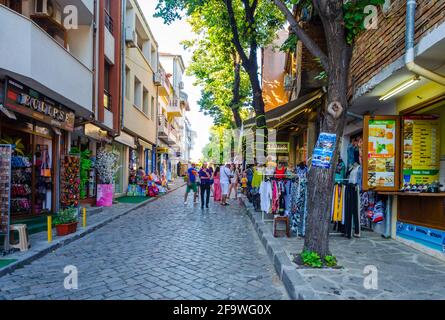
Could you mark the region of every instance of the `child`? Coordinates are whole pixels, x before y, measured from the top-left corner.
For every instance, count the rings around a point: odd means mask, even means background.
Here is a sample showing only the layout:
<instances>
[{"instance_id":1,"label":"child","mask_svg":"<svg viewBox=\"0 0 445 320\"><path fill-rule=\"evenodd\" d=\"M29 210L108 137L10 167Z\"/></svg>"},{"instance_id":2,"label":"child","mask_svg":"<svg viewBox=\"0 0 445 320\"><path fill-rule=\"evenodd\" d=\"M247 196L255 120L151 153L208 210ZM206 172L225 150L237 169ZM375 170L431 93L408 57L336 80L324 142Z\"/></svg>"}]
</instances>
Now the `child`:
<instances>
[{"instance_id":1,"label":"child","mask_svg":"<svg viewBox=\"0 0 445 320\"><path fill-rule=\"evenodd\" d=\"M247 184L248 180L247 178L247 174L248 173L244 172L242 177L241 180L242 192L245 196L247 192Z\"/></svg>"}]
</instances>

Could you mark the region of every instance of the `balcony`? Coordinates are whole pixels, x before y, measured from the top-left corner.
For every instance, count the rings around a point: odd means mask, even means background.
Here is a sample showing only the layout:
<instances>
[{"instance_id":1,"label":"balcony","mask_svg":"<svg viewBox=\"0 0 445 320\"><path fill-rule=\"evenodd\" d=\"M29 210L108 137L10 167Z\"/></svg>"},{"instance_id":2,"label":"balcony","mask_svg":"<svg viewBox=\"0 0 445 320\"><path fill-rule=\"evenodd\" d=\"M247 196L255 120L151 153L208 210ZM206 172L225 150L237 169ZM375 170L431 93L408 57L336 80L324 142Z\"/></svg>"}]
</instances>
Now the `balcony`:
<instances>
[{"instance_id":1,"label":"balcony","mask_svg":"<svg viewBox=\"0 0 445 320\"><path fill-rule=\"evenodd\" d=\"M160 79L159 94L161 96L169 96L171 92L171 84L167 76L165 71L161 69L158 73L159 81Z\"/></svg>"},{"instance_id":2,"label":"balcony","mask_svg":"<svg viewBox=\"0 0 445 320\"><path fill-rule=\"evenodd\" d=\"M81 116L90 116L92 101L92 92L91 87L93 78L92 72L61 45L45 32L34 22L26 17L11 10L0 4L0 76L9 76L40 92L75 111Z\"/></svg>"},{"instance_id":3,"label":"balcony","mask_svg":"<svg viewBox=\"0 0 445 320\"><path fill-rule=\"evenodd\" d=\"M168 141L168 136L169 132L168 128L168 124L167 120L165 116L159 116L158 123L158 135L159 139L160 139L167 143Z\"/></svg>"},{"instance_id":4,"label":"balcony","mask_svg":"<svg viewBox=\"0 0 445 320\"><path fill-rule=\"evenodd\" d=\"M173 99L175 100L171 100L170 103L167 108L167 111L171 116L178 117L182 116L182 110L181 108L179 99Z\"/></svg>"},{"instance_id":5,"label":"balcony","mask_svg":"<svg viewBox=\"0 0 445 320\"><path fill-rule=\"evenodd\" d=\"M168 135L167 139L167 143L169 146L173 146L176 145L177 141L177 134L176 130L172 127L170 126L169 134Z\"/></svg>"},{"instance_id":6,"label":"balcony","mask_svg":"<svg viewBox=\"0 0 445 320\"><path fill-rule=\"evenodd\" d=\"M104 9L105 17L105 27L104 48L104 54L111 64L115 64L115 40L113 34L113 21L109 13L105 10Z\"/></svg>"}]
</instances>

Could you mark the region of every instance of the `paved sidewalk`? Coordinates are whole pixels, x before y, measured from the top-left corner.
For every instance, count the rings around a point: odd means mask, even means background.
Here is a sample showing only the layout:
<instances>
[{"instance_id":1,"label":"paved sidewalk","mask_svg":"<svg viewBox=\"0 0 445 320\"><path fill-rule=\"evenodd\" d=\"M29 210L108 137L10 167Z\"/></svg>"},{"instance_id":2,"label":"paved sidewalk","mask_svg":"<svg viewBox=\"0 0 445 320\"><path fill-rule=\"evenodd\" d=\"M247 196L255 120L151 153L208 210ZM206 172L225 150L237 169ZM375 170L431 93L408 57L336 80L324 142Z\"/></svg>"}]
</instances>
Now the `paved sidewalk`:
<instances>
[{"instance_id":1,"label":"paved sidewalk","mask_svg":"<svg viewBox=\"0 0 445 320\"><path fill-rule=\"evenodd\" d=\"M330 236L330 251L336 256L343 269L319 269L297 268L297 265L291 262L293 254L301 252L304 240L298 237L286 238L274 238L272 234L272 222L262 222L260 213L254 212L253 208L246 198L242 198L259 236L266 248L291 297L298 299L374 299L378 300L411 299L445 299L445 263L392 239L384 239L378 234L371 232L362 232L362 237L358 239L348 239L341 236ZM365 289L364 283L366 275L365 266L375 266L377 270L377 289Z\"/></svg>"},{"instance_id":2,"label":"paved sidewalk","mask_svg":"<svg viewBox=\"0 0 445 320\"><path fill-rule=\"evenodd\" d=\"M232 205L225 207L211 201L209 209L201 209L199 203L183 205L185 186L171 193L114 221L76 241L44 256L0 279L0 299L16 299L25 300L36 299L129 300L164 299L185 300L234 300L289 299L286 291L255 232L245 210L231 200ZM64 285L67 275L63 272L67 265L77 267L77 289L67 290Z\"/></svg>"},{"instance_id":3,"label":"paved sidewalk","mask_svg":"<svg viewBox=\"0 0 445 320\"><path fill-rule=\"evenodd\" d=\"M109 208L102 208L92 207L87 209L87 227L83 229L81 219L79 222L77 232L63 237L57 237L55 228L53 228L53 240L50 244L47 240L47 231L30 235L31 248L27 251L23 252L17 252L0 258L7 259L17 259L17 261L0 269L0 277L47 254L52 251L80 238L102 227L112 221L136 209L144 206L150 202L160 198L165 195L161 195L155 198L149 198L145 201L137 204L125 203L117 203ZM183 178L179 178L169 184L169 193L176 190L184 185Z\"/></svg>"}]
</instances>

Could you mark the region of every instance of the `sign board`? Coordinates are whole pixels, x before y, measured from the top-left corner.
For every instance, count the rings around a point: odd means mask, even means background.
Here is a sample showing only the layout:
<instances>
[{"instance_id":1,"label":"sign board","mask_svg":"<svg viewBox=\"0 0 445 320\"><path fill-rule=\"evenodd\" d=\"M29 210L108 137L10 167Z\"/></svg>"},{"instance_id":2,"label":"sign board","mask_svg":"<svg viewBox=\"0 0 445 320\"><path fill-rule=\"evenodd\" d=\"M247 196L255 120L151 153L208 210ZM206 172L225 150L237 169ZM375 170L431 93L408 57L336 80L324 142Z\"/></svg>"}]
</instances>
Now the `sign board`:
<instances>
[{"instance_id":1,"label":"sign board","mask_svg":"<svg viewBox=\"0 0 445 320\"><path fill-rule=\"evenodd\" d=\"M268 142L267 147L268 155L269 153L282 154L288 154L290 149L290 143L288 142Z\"/></svg>"},{"instance_id":2,"label":"sign board","mask_svg":"<svg viewBox=\"0 0 445 320\"><path fill-rule=\"evenodd\" d=\"M108 143L112 143L113 139L109 136L107 131L102 129L95 125L90 123L88 123L84 125L84 131L85 135L89 137L98 141L103 141Z\"/></svg>"},{"instance_id":3,"label":"sign board","mask_svg":"<svg viewBox=\"0 0 445 320\"><path fill-rule=\"evenodd\" d=\"M6 93L4 105L11 110L48 124L68 131L74 131L75 113L38 92L12 79L8 79L6 82Z\"/></svg>"},{"instance_id":4,"label":"sign board","mask_svg":"<svg viewBox=\"0 0 445 320\"><path fill-rule=\"evenodd\" d=\"M332 159L333 158L336 142L336 134L328 133L323 133L323 132L319 134L318 140L313 152L312 161L312 166L316 167L325 168L330 168Z\"/></svg>"},{"instance_id":5,"label":"sign board","mask_svg":"<svg viewBox=\"0 0 445 320\"><path fill-rule=\"evenodd\" d=\"M169 151L170 150L166 147L157 147L156 149L157 153L168 153Z\"/></svg>"},{"instance_id":6,"label":"sign board","mask_svg":"<svg viewBox=\"0 0 445 320\"><path fill-rule=\"evenodd\" d=\"M403 182L413 184L428 184L439 180L440 162L440 121L439 116L407 116L403 117L403 170Z\"/></svg>"},{"instance_id":7,"label":"sign board","mask_svg":"<svg viewBox=\"0 0 445 320\"><path fill-rule=\"evenodd\" d=\"M399 131L399 116L365 116L364 120L363 171L363 189L366 190L372 189L378 191L397 191L399 179L399 163L398 159L399 147L398 149L400 129Z\"/></svg>"}]
</instances>

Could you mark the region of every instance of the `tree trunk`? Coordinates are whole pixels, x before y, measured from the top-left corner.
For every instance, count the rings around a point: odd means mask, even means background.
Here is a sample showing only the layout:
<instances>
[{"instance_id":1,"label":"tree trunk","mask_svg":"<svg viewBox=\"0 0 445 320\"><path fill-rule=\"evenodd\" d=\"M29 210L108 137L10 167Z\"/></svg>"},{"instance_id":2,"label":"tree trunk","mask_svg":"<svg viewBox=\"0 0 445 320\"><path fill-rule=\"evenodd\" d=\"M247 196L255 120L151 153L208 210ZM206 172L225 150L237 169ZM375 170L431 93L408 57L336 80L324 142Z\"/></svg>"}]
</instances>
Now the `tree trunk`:
<instances>
[{"instance_id":1,"label":"tree trunk","mask_svg":"<svg viewBox=\"0 0 445 320\"><path fill-rule=\"evenodd\" d=\"M242 121L239 110L240 108L240 101L241 99L240 94L241 74L240 76L241 70L241 65L239 61L238 61L235 56L234 63L234 80L232 94L232 100L230 105L234 118L234 120L236 128L241 128L242 125Z\"/></svg>"},{"instance_id":2,"label":"tree trunk","mask_svg":"<svg viewBox=\"0 0 445 320\"><path fill-rule=\"evenodd\" d=\"M324 115L321 127L321 132L335 133L337 136L333 159L331 159L331 167L327 169L312 167L308 174L308 182L307 223L304 247L305 250L316 251L322 258L330 254L329 245L329 224L333 193L335 167L338 160L338 149L346 121L348 80L349 68L351 57L351 48L346 42L344 27L342 23L343 19L342 1L323 1L320 5L316 5L324 27L328 50L328 94L324 110ZM334 113L330 107L333 103L337 103L341 109L338 113Z\"/></svg>"}]
</instances>

